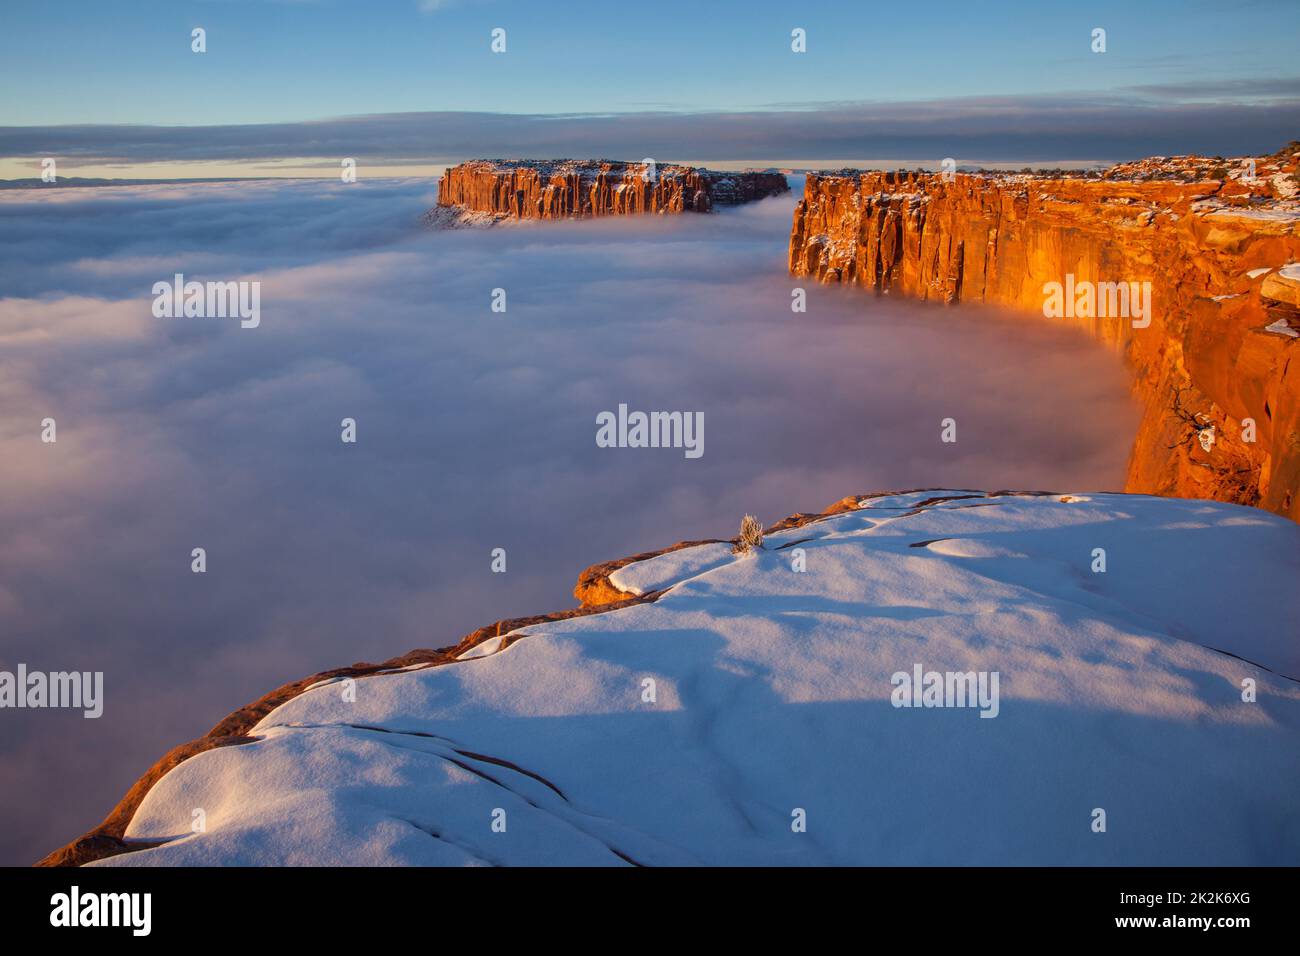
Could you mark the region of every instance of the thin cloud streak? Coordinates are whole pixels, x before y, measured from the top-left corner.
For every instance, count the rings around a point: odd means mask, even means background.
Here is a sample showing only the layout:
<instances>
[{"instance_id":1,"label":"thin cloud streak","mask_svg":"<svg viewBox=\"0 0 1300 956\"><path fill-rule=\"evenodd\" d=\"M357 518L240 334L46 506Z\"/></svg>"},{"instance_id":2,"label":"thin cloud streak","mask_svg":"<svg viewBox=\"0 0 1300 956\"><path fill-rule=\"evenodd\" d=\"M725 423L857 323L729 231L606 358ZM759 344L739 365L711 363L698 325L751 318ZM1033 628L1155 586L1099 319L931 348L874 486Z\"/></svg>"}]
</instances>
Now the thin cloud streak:
<instances>
[{"instance_id":1,"label":"thin cloud streak","mask_svg":"<svg viewBox=\"0 0 1300 956\"><path fill-rule=\"evenodd\" d=\"M1233 154L1270 152L1291 139L1300 127L1300 78L1269 81L1148 85L1123 92L1014 96L986 96L914 102L791 104L768 110L699 113L654 111L600 115L443 112L381 114L289 123L195 127L114 126L0 127L0 158L53 156L88 164L272 160L353 157L372 165L451 163L480 156L591 157L764 161L794 155L819 160L931 155L990 161L1107 160L1190 152Z\"/></svg>"}]
</instances>

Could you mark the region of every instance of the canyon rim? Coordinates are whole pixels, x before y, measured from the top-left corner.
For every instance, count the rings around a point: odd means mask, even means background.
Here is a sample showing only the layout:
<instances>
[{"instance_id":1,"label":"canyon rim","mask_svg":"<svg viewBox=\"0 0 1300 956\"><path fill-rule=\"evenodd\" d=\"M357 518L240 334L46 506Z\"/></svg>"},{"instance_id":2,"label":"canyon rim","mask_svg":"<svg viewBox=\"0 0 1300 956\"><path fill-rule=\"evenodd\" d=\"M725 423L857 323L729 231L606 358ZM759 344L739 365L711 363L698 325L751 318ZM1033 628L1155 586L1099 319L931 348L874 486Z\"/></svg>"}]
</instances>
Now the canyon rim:
<instances>
[{"instance_id":1,"label":"canyon rim","mask_svg":"<svg viewBox=\"0 0 1300 956\"><path fill-rule=\"evenodd\" d=\"M1300 175L1300 143L1293 143L1271 156L1226 160L1203 157L1158 158L1118 165L1094 175L872 173L810 176L795 215L790 241L791 275L949 303L966 301L1007 304L1042 316L1050 285L1077 281L1114 288L1140 282L1155 287L1153 314L1131 322L1129 314L1106 314L1106 297L1072 315L1073 321L1123 356L1134 377L1134 391L1146 409L1129 462L1127 491L1206 498L1260 506L1300 521L1300 363L1294 363L1300 326ZM1213 444L1190 440L1209 431L1216 437Z\"/></svg>"}]
</instances>

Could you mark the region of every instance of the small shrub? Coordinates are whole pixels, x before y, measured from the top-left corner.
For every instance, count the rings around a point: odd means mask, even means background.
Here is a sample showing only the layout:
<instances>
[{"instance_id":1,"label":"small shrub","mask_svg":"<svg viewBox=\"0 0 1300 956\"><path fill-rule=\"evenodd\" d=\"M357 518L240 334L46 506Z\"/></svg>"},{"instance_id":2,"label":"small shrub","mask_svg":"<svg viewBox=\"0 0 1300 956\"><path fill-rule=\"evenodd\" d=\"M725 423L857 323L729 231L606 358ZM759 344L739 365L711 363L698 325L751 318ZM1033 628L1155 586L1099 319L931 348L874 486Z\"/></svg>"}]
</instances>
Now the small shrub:
<instances>
[{"instance_id":1,"label":"small shrub","mask_svg":"<svg viewBox=\"0 0 1300 956\"><path fill-rule=\"evenodd\" d=\"M744 554L763 549L763 526L756 517L746 514L742 519L739 535L732 547L732 554Z\"/></svg>"}]
</instances>

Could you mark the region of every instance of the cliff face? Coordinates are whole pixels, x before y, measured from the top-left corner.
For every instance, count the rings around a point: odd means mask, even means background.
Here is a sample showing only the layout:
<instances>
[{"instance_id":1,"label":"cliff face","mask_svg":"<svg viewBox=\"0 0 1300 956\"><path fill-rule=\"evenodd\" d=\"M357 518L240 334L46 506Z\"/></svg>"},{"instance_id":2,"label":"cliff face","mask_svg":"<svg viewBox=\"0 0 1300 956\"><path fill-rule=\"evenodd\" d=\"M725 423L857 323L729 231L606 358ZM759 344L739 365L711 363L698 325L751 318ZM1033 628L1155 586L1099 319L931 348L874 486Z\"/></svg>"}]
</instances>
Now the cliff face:
<instances>
[{"instance_id":1,"label":"cliff face","mask_svg":"<svg viewBox=\"0 0 1300 956\"><path fill-rule=\"evenodd\" d=\"M715 205L735 205L790 191L784 176L776 173L727 173L682 166L600 161L500 161L476 160L448 169L439 182L438 204L517 219L563 219L655 213L710 212Z\"/></svg>"},{"instance_id":2,"label":"cliff face","mask_svg":"<svg viewBox=\"0 0 1300 956\"><path fill-rule=\"evenodd\" d=\"M1080 326L1124 356L1146 409L1130 459L1126 491L1211 498L1263 507L1300 521L1300 384L1297 337L1300 328L1300 208L1295 147L1276 156L1255 158L1253 176L1245 162L1182 157L1119 165L1098 176L954 175L879 172L810 176L794 215L788 267L793 275L860 285L885 293L949 302L972 301L1012 306ZM1123 295L1150 282L1150 317L1124 308ZM1138 283L1122 290L1103 283Z\"/></svg>"}]
</instances>

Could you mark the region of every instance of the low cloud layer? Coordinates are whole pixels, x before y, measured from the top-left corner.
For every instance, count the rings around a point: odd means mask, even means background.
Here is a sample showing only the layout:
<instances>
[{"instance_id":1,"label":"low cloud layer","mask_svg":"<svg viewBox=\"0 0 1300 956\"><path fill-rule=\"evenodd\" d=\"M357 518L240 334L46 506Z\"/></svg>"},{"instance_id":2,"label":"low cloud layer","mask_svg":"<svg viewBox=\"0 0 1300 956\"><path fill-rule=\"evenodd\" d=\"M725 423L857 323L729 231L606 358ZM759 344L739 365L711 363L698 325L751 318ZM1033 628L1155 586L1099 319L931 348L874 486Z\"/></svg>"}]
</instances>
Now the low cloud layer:
<instances>
[{"instance_id":1,"label":"low cloud layer","mask_svg":"<svg viewBox=\"0 0 1300 956\"><path fill-rule=\"evenodd\" d=\"M631 160L650 155L662 161L847 161L953 156L963 161L1007 162L1099 161L1193 152L1230 155L1271 152L1293 138L1300 127L1300 78L1282 78L1268 81L1147 85L1112 92L970 97L929 101L776 104L766 110L742 112L647 112L598 115L534 115L464 112L395 113L276 124L172 127L133 125L108 126L0 127L0 159L55 156L79 165L318 159L336 168L340 157L354 157L372 165L437 164L484 156L606 156Z\"/></svg>"},{"instance_id":2,"label":"low cloud layer","mask_svg":"<svg viewBox=\"0 0 1300 956\"><path fill-rule=\"evenodd\" d=\"M770 521L862 491L946 484L1088 491L1119 488L1136 419L1119 361L1073 331L977 308L948 309L874 298L856 290L811 288L807 314L792 314L784 259L793 197L719 214L433 233L419 223L434 194L422 181L364 181L356 185L298 182L127 187L0 194L0 623L0 667L105 671L104 717L91 721L69 712L7 711L0 725L0 787L5 804L0 863L27 863L95 823L155 758L280 683L329 666L448 644L493 619L570 607L572 583L584 565L691 537L732 535L745 511ZM154 319L149 289L178 271L195 280L259 279L262 325L242 330L235 319ZM595 416L624 402L632 409L703 412L705 455L690 461L678 450L597 449ZM940 419L958 419L958 444L939 442ZM342 418L357 419L358 444L340 442ZM190 573L192 548L207 549L208 573ZM58 443L40 443L40 421L57 419ZM490 573L490 551L506 548L508 573ZM507 312L489 311L492 288L507 290Z\"/></svg>"}]
</instances>

